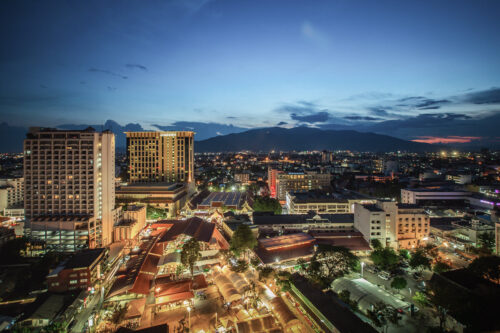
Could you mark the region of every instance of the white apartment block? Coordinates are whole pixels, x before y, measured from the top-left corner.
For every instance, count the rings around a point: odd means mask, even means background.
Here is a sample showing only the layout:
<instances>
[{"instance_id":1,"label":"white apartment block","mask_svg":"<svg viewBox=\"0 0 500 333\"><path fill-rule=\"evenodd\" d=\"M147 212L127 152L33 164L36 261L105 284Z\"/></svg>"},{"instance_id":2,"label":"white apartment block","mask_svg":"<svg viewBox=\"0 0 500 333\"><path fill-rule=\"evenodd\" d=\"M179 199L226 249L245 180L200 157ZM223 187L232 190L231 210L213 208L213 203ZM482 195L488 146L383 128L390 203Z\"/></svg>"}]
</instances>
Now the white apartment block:
<instances>
[{"instance_id":1,"label":"white apartment block","mask_svg":"<svg viewBox=\"0 0 500 333\"><path fill-rule=\"evenodd\" d=\"M397 249L410 249L425 245L430 233L430 218L423 209L415 205L405 204L400 204L390 201L377 201L377 203L369 205L355 204L354 224L355 228L361 232L367 241L374 239L378 239L384 246L390 246Z\"/></svg>"},{"instance_id":2,"label":"white apartment block","mask_svg":"<svg viewBox=\"0 0 500 333\"><path fill-rule=\"evenodd\" d=\"M366 241L370 243L371 241L375 239L379 240L382 245L385 246L387 242L386 237L386 213L384 210L373 204L355 204L354 213L354 227L363 234Z\"/></svg>"},{"instance_id":3,"label":"white apartment block","mask_svg":"<svg viewBox=\"0 0 500 333\"><path fill-rule=\"evenodd\" d=\"M18 207L23 204L24 196L24 178L8 178L4 179L0 179L0 212L2 212L7 208L11 208Z\"/></svg>"},{"instance_id":4,"label":"white apartment block","mask_svg":"<svg viewBox=\"0 0 500 333\"><path fill-rule=\"evenodd\" d=\"M46 128L31 128L24 142L25 211L27 232L31 237L45 241L47 249L66 252L76 251L80 249L106 246L112 242L113 225L117 217L115 206L115 135L109 131L97 132L91 128L83 130L61 130Z\"/></svg>"}]
</instances>

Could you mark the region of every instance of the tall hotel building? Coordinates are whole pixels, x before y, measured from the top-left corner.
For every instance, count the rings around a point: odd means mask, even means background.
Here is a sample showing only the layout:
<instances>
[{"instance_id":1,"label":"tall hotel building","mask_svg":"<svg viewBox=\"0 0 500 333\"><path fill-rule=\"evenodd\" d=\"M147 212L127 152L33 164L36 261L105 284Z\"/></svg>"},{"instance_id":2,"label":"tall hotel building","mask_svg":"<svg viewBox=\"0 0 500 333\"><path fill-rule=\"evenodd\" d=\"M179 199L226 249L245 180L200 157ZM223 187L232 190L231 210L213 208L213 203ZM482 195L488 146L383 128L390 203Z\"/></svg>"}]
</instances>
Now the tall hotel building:
<instances>
[{"instance_id":1,"label":"tall hotel building","mask_svg":"<svg viewBox=\"0 0 500 333\"><path fill-rule=\"evenodd\" d=\"M112 242L113 225L116 217L115 202L115 135L109 131L97 132L92 128L70 131L47 128L31 128L24 143L24 164L26 231L31 238L45 240L47 249L65 252L71 252L86 248L102 247Z\"/></svg>"},{"instance_id":2,"label":"tall hotel building","mask_svg":"<svg viewBox=\"0 0 500 333\"><path fill-rule=\"evenodd\" d=\"M129 182L132 183L193 183L194 177L194 132L188 131L169 131L167 132L126 132L127 138L127 151L129 167Z\"/></svg>"}]
</instances>

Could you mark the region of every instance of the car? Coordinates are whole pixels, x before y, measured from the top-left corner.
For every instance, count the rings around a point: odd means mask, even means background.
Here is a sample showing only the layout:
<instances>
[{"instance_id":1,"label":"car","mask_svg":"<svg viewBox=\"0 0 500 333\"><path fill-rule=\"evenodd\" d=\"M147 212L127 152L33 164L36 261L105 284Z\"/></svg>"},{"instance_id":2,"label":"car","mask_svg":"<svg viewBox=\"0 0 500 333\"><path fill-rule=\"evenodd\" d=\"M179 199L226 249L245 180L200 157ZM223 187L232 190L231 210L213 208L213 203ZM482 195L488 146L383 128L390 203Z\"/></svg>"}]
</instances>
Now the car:
<instances>
[{"instance_id":1,"label":"car","mask_svg":"<svg viewBox=\"0 0 500 333\"><path fill-rule=\"evenodd\" d=\"M391 278L390 274L384 271L383 271L379 273L378 276L380 278L387 281L388 280Z\"/></svg>"},{"instance_id":2,"label":"car","mask_svg":"<svg viewBox=\"0 0 500 333\"><path fill-rule=\"evenodd\" d=\"M414 272L413 275L412 275L415 280L419 280L423 278L423 277L422 273L418 272Z\"/></svg>"}]
</instances>

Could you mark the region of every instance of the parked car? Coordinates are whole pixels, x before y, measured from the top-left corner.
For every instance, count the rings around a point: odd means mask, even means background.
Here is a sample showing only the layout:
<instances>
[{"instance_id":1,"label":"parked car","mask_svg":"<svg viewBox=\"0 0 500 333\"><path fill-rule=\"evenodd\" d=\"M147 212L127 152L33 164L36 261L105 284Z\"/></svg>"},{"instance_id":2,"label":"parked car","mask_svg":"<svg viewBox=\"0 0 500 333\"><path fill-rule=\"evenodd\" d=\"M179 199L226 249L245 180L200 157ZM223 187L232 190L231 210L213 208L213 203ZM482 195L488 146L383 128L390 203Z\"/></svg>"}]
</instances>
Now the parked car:
<instances>
[{"instance_id":1,"label":"parked car","mask_svg":"<svg viewBox=\"0 0 500 333\"><path fill-rule=\"evenodd\" d=\"M388 272L383 271L379 273L378 276L380 278L384 280L388 280L392 277L391 276Z\"/></svg>"}]
</instances>

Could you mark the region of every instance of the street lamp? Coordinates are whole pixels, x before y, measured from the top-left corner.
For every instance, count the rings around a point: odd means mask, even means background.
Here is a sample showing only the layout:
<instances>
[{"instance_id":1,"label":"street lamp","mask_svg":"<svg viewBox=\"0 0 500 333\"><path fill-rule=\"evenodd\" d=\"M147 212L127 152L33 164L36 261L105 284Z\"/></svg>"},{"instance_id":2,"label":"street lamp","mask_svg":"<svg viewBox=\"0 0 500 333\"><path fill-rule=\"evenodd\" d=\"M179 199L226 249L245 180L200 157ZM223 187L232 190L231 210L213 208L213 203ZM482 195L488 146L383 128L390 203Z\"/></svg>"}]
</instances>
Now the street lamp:
<instances>
[{"instance_id":1,"label":"street lamp","mask_svg":"<svg viewBox=\"0 0 500 333\"><path fill-rule=\"evenodd\" d=\"M187 307L188 315L188 327L190 333L191 331L191 324L190 317L191 307L189 306Z\"/></svg>"},{"instance_id":2,"label":"street lamp","mask_svg":"<svg viewBox=\"0 0 500 333\"><path fill-rule=\"evenodd\" d=\"M363 269L365 265L365 263L363 262L361 262L361 277L363 277Z\"/></svg>"}]
</instances>

